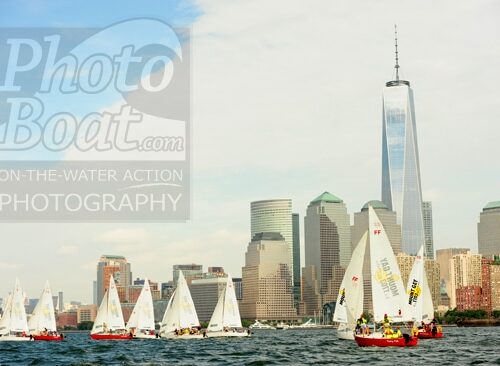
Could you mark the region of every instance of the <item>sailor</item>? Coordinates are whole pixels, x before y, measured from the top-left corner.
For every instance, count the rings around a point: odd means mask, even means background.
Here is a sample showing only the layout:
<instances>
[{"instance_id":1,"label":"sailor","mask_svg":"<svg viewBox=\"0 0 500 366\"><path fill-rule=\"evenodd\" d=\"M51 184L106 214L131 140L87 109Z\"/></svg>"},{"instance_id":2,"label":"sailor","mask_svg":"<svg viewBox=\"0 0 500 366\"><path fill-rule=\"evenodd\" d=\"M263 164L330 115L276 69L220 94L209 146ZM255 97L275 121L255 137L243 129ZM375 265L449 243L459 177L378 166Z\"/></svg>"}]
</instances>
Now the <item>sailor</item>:
<instances>
[{"instance_id":1,"label":"sailor","mask_svg":"<svg viewBox=\"0 0 500 366\"><path fill-rule=\"evenodd\" d=\"M399 326L397 326L397 330L395 336L395 338L400 338L402 337L402 333Z\"/></svg>"}]
</instances>

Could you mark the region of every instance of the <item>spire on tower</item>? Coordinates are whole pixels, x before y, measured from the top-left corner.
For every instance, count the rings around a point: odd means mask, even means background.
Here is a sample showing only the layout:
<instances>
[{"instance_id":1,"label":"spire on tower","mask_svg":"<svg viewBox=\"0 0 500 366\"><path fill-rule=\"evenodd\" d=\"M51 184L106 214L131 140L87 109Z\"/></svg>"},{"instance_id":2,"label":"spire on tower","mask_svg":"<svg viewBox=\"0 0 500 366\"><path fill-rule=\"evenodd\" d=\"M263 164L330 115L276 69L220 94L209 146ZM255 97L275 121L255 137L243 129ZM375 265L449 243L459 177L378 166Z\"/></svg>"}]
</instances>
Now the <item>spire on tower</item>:
<instances>
[{"instance_id":1,"label":"spire on tower","mask_svg":"<svg viewBox=\"0 0 500 366\"><path fill-rule=\"evenodd\" d=\"M396 76L396 81L399 81L399 66L400 68L398 61L398 52L397 33L397 26L396 24L394 25L395 31L395 58L396 64L395 62Z\"/></svg>"}]
</instances>

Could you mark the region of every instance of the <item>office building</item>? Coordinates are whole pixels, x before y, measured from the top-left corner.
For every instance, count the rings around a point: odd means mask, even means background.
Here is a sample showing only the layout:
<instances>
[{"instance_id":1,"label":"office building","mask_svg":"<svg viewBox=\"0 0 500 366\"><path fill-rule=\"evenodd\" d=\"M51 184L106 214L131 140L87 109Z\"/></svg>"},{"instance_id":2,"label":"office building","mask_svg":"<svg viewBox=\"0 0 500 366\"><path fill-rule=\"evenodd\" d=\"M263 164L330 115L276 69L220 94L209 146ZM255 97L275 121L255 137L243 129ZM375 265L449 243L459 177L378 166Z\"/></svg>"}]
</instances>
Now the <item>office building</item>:
<instances>
[{"instance_id":1,"label":"office building","mask_svg":"<svg viewBox=\"0 0 500 366\"><path fill-rule=\"evenodd\" d=\"M216 276L218 277L196 279L192 280L191 284L189 287L199 320L203 322L208 322L210 319L216 306L221 293L226 286L227 281L227 277Z\"/></svg>"},{"instance_id":2,"label":"office building","mask_svg":"<svg viewBox=\"0 0 500 366\"><path fill-rule=\"evenodd\" d=\"M449 294L450 298L450 307L453 308L457 307L457 296L463 294L457 292L457 289L470 286L477 286L481 287L482 283L481 278L481 267L482 259L480 254L474 254L468 251L464 254L460 254L454 255L450 261L449 268L450 274L451 294ZM469 294L473 292L467 292L462 295L465 296L469 296ZM470 291L476 291L475 289Z\"/></svg>"},{"instance_id":3,"label":"office building","mask_svg":"<svg viewBox=\"0 0 500 366\"><path fill-rule=\"evenodd\" d=\"M179 264L173 266L173 280L174 286L176 288L179 274L179 271L182 271L188 285L190 284L193 279L197 279L202 277L203 271L202 265L194 264Z\"/></svg>"},{"instance_id":4,"label":"office building","mask_svg":"<svg viewBox=\"0 0 500 366\"><path fill-rule=\"evenodd\" d=\"M471 249L467 248L449 248L443 249L436 250L436 261L438 262L440 269L440 277L441 287L445 288L445 292L451 299L451 293L450 270L450 260L454 255L467 253Z\"/></svg>"},{"instance_id":5,"label":"office building","mask_svg":"<svg viewBox=\"0 0 500 366\"><path fill-rule=\"evenodd\" d=\"M292 271L290 264L290 247L280 233L257 233L249 244L245 256L245 265L242 269L243 293L243 298L241 302L240 311L242 318L248 319L271 320L293 320L297 318L293 300Z\"/></svg>"},{"instance_id":6,"label":"office building","mask_svg":"<svg viewBox=\"0 0 500 366\"><path fill-rule=\"evenodd\" d=\"M497 201L488 203L480 214L480 220L477 225L478 235L478 250L480 254L486 257L491 258L496 255L500 255L500 201Z\"/></svg>"},{"instance_id":7,"label":"office building","mask_svg":"<svg viewBox=\"0 0 500 366\"><path fill-rule=\"evenodd\" d=\"M382 140L382 200L389 210L396 212L402 232L402 251L410 255L416 255L421 245L425 243L424 225L423 221L421 185L416 125L413 91L410 86L410 82L399 78L399 69L397 43L396 36L396 63L395 67L396 75L395 80L387 82L383 92L383 117Z\"/></svg>"},{"instance_id":8,"label":"office building","mask_svg":"<svg viewBox=\"0 0 500 366\"><path fill-rule=\"evenodd\" d=\"M293 273L294 295L294 303L297 309L300 301L301 269L301 263L300 240L300 217L298 213L292 213L292 223L293 245Z\"/></svg>"},{"instance_id":9,"label":"office building","mask_svg":"<svg viewBox=\"0 0 500 366\"><path fill-rule=\"evenodd\" d=\"M287 263L291 271L293 271L293 230L292 207L292 203L291 199L271 199L251 202L251 236L252 240L256 234L264 232L274 232L282 235L288 247L289 255L289 259Z\"/></svg>"},{"instance_id":10,"label":"office building","mask_svg":"<svg viewBox=\"0 0 500 366\"><path fill-rule=\"evenodd\" d=\"M79 324L83 322L94 322L97 314L97 306L93 304L89 305L82 305L78 306L77 311L77 323Z\"/></svg>"},{"instance_id":11,"label":"office building","mask_svg":"<svg viewBox=\"0 0 500 366\"><path fill-rule=\"evenodd\" d=\"M99 260L97 267L97 295L98 304L100 304L105 292L108 288L110 275L113 275L120 297L120 301L128 301L128 288L132 283L132 279L131 264L127 262L126 258L122 256L112 255L103 255Z\"/></svg>"},{"instance_id":12,"label":"office building","mask_svg":"<svg viewBox=\"0 0 500 366\"><path fill-rule=\"evenodd\" d=\"M428 201L424 201L422 204L423 220L424 225L425 243L425 256L430 259L434 259L433 231L432 203Z\"/></svg>"}]
</instances>

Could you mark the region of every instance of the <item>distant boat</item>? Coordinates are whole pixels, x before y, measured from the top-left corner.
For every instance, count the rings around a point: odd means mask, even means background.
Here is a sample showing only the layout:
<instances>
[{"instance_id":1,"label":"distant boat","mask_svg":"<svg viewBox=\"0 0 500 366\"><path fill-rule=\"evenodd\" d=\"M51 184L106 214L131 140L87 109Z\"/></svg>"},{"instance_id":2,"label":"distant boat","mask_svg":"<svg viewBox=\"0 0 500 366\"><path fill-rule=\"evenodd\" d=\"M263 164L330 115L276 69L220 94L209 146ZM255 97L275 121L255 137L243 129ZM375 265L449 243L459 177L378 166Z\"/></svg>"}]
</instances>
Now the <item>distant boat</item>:
<instances>
[{"instance_id":1,"label":"distant boat","mask_svg":"<svg viewBox=\"0 0 500 366\"><path fill-rule=\"evenodd\" d=\"M363 310L363 265L368 235L366 231L355 248L341 284L339 294L337 300L333 317L334 321L339 322L337 333L339 339L354 340L354 329L356 324L356 320Z\"/></svg>"},{"instance_id":2,"label":"distant boat","mask_svg":"<svg viewBox=\"0 0 500 366\"><path fill-rule=\"evenodd\" d=\"M207 337L246 337L251 334L242 327L241 319L232 278L228 274L226 285L223 290L222 290L207 329Z\"/></svg>"},{"instance_id":3,"label":"distant boat","mask_svg":"<svg viewBox=\"0 0 500 366\"><path fill-rule=\"evenodd\" d=\"M110 275L109 284L109 288L105 293L98 310L96 318L90 335L93 340L126 340L131 339L131 335L126 330L125 326L120 302L114 279L112 275Z\"/></svg>"},{"instance_id":4,"label":"distant boat","mask_svg":"<svg viewBox=\"0 0 500 366\"><path fill-rule=\"evenodd\" d=\"M277 324L276 327L277 330L285 330L290 328L290 325L287 324L283 322L281 322Z\"/></svg>"},{"instance_id":5,"label":"distant boat","mask_svg":"<svg viewBox=\"0 0 500 366\"><path fill-rule=\"evenodd\" d=\"M257 320L255 320L255 322L251 325L249 327L250 329L255 330L275 330L276 328L270 325L262 323Z\"/></svg>"},{"instance_id":6,"label":"distant boat","mask_svg":"<svg viewBox=\"0 0 500 366\"><path fill-rule=\"evenodd\" d=\"M201 327L199 321L193 301L186 281L181 270L179 272L179 277L177 283L177 287L171 297L168 304L162 320L160 331L160 337L172 339L187 339L202 338L203 336L200 332Z\"/></svg>"},{"instance_id":7,"label":"distant boat","mask_svg":"<svg viewBox=\"0 0 500 366\"><path fill-rule=\"evenodd\" d=\"M18 279L16 279L15 285L13 293L9 295L6 303L6 307L3 316L0 320L0 341L29 341L34 339L29 336L29 332L26 314L24 304L24 296Z\"/></svg>"},{"instance_id":8,"label":"distant boat","mask_svg":"<svg viewBox=\"0 0 500 366\"><path fill-rule=\"evenodd\" d=\"M61 341L64 339L63 335L57 332L53 299L51 289L48 281L47 281L44 289L29 320L28 325L30 333L35 340L52 341Z\"/></svg>"},{"instance_id":9,"label":"distant boat","mask_svg":"<svg viewBox=\"0 0 500 366\"><path fill-rule=\"evenodd\" d=\"M149 282L147 278L144 281L144 285L138 298L128 322L127 323L127 331L132 334L134 338L148 339L152 339L156 338L155 330L154 313L153 302Z\"/></svg>"},{"instance_id":10,"label":"distant boat","mask_svg":"<svg viewBox=\"0 0 500 366\"><path fill-rule=\"evenodd\" d=\"M374 316L374 322L382 322L386 315L394 322L404 322L412 320L405 302L406 296L399 268L397 264L395 256L384 228L372 206L369 206L369 231L372 293ZM418 344L418 338L408 335L396 338L388 337L379 332L374 332L369 335L355 335L355 341L360 346L373 346L382 347L395 346L399 347L414 346Z\"/></svg>"}]
</instances>

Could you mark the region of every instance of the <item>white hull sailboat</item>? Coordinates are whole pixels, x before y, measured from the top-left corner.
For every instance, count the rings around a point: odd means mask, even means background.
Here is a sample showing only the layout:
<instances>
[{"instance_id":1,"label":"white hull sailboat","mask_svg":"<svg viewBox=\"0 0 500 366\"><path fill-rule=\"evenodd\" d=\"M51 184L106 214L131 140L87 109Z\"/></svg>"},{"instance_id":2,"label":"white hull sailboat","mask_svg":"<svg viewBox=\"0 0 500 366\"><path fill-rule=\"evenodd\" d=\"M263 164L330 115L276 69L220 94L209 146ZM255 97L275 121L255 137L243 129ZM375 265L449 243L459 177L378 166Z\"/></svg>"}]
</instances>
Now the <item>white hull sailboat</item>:
<instances>
[{"instance_id":1,"label":"white hull sailboat","mask_svg":"<svg viewBox=\"0 0 500 366\"><path fill-rule=\"evenodd\" d=\"M152 296L148 279L144 279L144 285L138 298L135 306L127 324L127 331L132 334L133 338L146 339L153 339L157 338L155 331L154 312Z\"/></svg>"},{"instance_id":2,"label":"white hull sailboat","mask_svg":"<svg viewBox=\"0 0 500 366\"><path fill-rule=\"evenodd\" d=\"M99 307L97 315L90 335L93 340L124 340L131 339L131 335L126 331L120 301L113 276L110 274L109 287L104 296Z\"/></svg>"},{"instance_id":3,"label":"white hull sailboat","mask_svg":"<svg viewBox=\"0 0 500 366\"><path fill-rule=\"evenodd\" d=\"M175 290L170 299L163 317L160 330L160 337L170 339L192 339L203 338L203 335L199 332L201 327L199 321L193 301L186 281L183 275L182 271L180 271L176 289Z\"/></svg>"},{"instance_id":4,"label":"white hull sailboat","mask_svg":"<svg viewBox=\"0 0 500 366\"><path fill-rule=\"evenodd\" d=\"M34 339L29 334L27 319L24 304L24 296L18 279L16 279L14 290L14 292L8 297L5 310L3 316L0 320L0 341L29 341Z\"/></svg>"},{"instance_id":5,"label":"white hull sailboat","mask_svg":"<svg viewBox=\"0 0 500 366\"><path fill-rule=\"evenodd\" d=\"M354 340L354 331L356 319L362 311L363 307L363 265L367 240L367 233L365 233L353 251L350 262L347 268L343 279L341 285L334 312L333 320L340 323L337 332L338 339L350 340Z\"/></svg>"},{"instance_id":6,"label":"white hull sailboat","mask_svg":"<svg viewBox=\"0 0 500 366\"><path fill-rule=\"evenodd\" d=\"M220 295L207 329L207 337L249 337L250 332L242 328L242 324L232 278L228 274L226 285Z\"/></svg>"},{"instance_id":7,"label":"white hull sailboat","mask_svg":"<svg viewBox=\"0 0 500 366\"><path fill-rule=\"evenodd\" d=\"M405 302L406 296L399 268L395 256L384 228L372 206L369 206L369 230L370 252L370 261L374 318L375 322L381 323L386 316L394 322L406 322L411 321L411 315ZM360 346L375 346L380 347L395 346L400 347L413 346L417 345L418 341L416 337L409 336L396 338L388 337L381 333L376 332L369 335L355 335L355 341Z\"/></svg>"},{"instance_id":8,"label":"white hull sailboat","mask_svg":"<svg viewBox=\"0 0 500 366\"><path fill-rule=\"evenodd\" d=\"M48 281L47 281L44 289L29 320L28 325L30 333L35 340L52 341L60 341L64 339L62 335L57 332L53 299L51 289Z\"/></svg>"}]
</instances>

